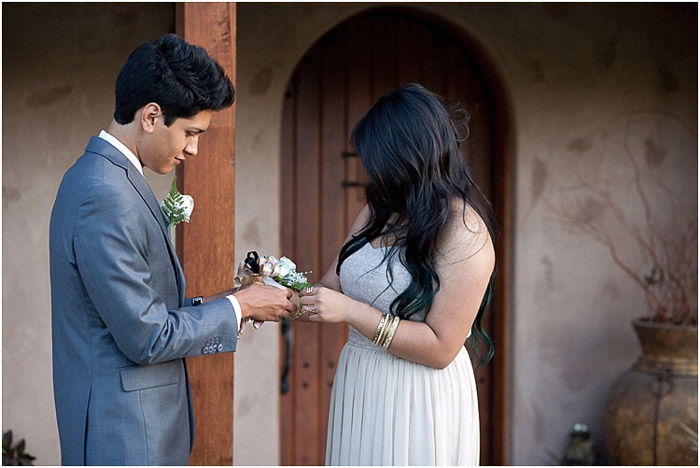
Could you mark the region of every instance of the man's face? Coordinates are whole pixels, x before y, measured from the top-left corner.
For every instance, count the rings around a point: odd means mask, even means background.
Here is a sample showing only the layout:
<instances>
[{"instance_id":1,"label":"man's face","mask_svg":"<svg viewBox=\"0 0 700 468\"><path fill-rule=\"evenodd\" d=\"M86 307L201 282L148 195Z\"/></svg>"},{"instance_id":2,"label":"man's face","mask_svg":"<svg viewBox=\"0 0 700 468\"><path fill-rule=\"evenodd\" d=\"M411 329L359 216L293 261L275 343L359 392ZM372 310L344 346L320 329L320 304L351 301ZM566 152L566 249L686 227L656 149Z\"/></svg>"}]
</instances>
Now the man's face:
<instances>
[{"instance_id":1,"label":"man's face","mask_svg":"<svg viewBox=\"0 0 700 468\"><path fill-rule=\"evenodd\" d=\"M162 114L156 117L152 133L142 140L139 150L139 156L142 164L157 173L166 174L170 172L178 165L184 162L186 158L193 157L197 154L199 136L208 129L213 111L205 110L189 118L179 118L173 121L169 127L165 126L165 120Z\"/></svg>"}]
</instances>

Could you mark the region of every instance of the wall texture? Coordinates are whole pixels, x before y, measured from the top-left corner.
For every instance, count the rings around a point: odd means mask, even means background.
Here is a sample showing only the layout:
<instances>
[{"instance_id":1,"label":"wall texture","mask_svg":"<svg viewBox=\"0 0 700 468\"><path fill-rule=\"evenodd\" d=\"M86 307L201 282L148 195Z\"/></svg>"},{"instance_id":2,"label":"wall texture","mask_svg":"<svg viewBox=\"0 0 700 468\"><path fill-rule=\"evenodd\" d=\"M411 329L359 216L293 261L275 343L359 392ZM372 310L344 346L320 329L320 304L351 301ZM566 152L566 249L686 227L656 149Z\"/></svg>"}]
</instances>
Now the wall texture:
<instances>
[{"instance_id":1,"label":"wall texture","mask_svg":"<svg viewBox=\"0 0 700 468\"><path fill-rule=\"evenodd\" d=\"M51 366L50 290L48 272L48 230L51 207L63 173L82 153L89 138L110 124L114 100L113 84L119 69L133 48L143 42L174 30L174 7L170 4L3 4L3 111L2 128L3 274L2 278L3 382L3 430L13 429L16 438L26 438L28 452L36 456L35 464L55 465L60 463L58 439L52 393ZM171 177L145 173L159 199L167 193Z\"/></svg>"},{"instance_id":2,"label":"wall texture","mask_svg":"<svg viewBox=\"0 0 700 468\"><path fill-rule=\"evenodd\" d=\"M516 180L514 233L515 262L512 274L515 286L513 306L508 319L512 337L510 356L509 462L515 464L552 464L549 452L560 455L573 422L589 423L596 441L601 440L604 401L615 376L635 361L639 349L628 322L646 312L642 291L614 265L606 249L553 215L552 206L570 213L579 198L587 202L595 198L579 190L582 180L596 183L608 178L613 195L631 221L644 225L643 206L634 189L629 151L639 164L646 186L656 177L682 193L681 215L697 213L697 10L695 6L637 5L414 3L409 6L431 12L472 35L490 57L507 90L515 129L513 139ZM240 252L253 248L280 255L278 195L282 97L295 65L318 38L345 18L378 4L240 3L238 12L237 243ZM277 333L251 337L250 347L240 350L236 363L236 402L247 401L246 424L236 425L238 445L255 420L268 420L270 434L276 429L275 410L267 398L255 397L260 389L247 387L244 382L262 369L252 363L277 346ZM651 267L607 209L598 209L603 225L609 227L626 260L642 272ZM237 463L273 462L272 454L235 457ZM662 195L652 190L651 204L660 213L668 212ZM254 196L262 179L269 197ZM674 230L660 222L655 228L667 233ZM262 366L272 372L276 363L271 359ZM244 421L237 405L237 420Z\"/></svg>"},{"instance_id":3,"label":"wall texture","mask_svg":"<svg viewBox=\"0 0 700 468\"><path fill-rule=\"evenodd\" d=\"M512 372L509 390L510 464L549 464L548 451L561 454L571 423L586 421L599 441L605 397L616 375L634 361L639 351L628 322L644 312L642 292L613 264L605 248L554 217L552 209L563 201L593 198L577 191L581 178L591 181L609 180L615 196L633 222L644 223L643 206L635 193L627 150L636 158L646 181L657 177L682 195L681 214L697 211L697 7L654 5L413 3L409 6L429 11L472 35L491 59L508 92L512 119L515 173L514 300L508 319L513 341L508 359ZM113 101L112 83L121 64L135 45L175 29L173 4L3 4L3 430L13 429L18 437L25 437L38 465L59 463L51 386L51 351L47 236L50 208L62 174L82 151L89 137L109 124ZM298 61L317 39L339 22L376 4L348 3L239 3L238 8L238 58L236 244L238 257L250 249L279 255L280 130L283 93ZM278 326L266 323L261 330L246 332L235 356L235 464L278 464ZM600 209L600 218L616 237L627 260L640 270L650 267L606 209ZM158 197L166 193L171 178L147 173ZM651 205L664 209L663 197L656 191ZM655 227L660 232L672 232L667 218ZM264 181L267 196L260 196L260 181Z\"/></svg>"}]
</instances>

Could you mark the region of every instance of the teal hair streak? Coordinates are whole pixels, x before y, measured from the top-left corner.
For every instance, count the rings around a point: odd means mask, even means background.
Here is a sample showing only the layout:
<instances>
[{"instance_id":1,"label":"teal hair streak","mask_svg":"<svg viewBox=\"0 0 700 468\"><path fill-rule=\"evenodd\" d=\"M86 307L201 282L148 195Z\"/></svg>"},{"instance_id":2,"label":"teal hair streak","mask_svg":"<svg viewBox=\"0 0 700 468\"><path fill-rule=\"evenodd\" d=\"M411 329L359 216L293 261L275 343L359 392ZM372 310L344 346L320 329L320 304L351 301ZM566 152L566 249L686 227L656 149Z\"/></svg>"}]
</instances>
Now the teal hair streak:
<instances>
[{"instance_id":1,"label":"teal hair streak","mask_svg":"<svg viewBox=\"0 0 700 468\"><path fill-rule=\"evenodd\" d=\"M472 327L472 335L466 340L469 347L479 359L478 362L478 368L488 363L493 357L495 348L493 342L484 329L482 323L485 312L489 306L493 296L493 278L489 281L488 285ZM482 355L479 344L484 345L487 350L485 355Z\"/></svg>"}]
</instances>

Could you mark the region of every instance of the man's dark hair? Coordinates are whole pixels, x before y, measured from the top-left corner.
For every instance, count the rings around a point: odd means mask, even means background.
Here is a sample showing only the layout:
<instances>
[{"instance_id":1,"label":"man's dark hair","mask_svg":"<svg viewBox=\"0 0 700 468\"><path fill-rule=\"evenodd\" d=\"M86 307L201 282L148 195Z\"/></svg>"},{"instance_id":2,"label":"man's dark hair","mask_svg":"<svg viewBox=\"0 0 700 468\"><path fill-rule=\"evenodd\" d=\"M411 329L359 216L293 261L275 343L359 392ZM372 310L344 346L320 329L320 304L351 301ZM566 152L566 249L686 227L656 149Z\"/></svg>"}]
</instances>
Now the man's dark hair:
<instances>
[{"instance_id":1,"label":"man's dark hair","mask_svg":"<svg viewBox=\"0 0 700 468\"><path fill-rule=\"evenodd\" d=\"M183 117L191 117L204 110L220 110L233 104L235 92L233 85L220 65L203 48L190 44L175 34L169 34L159 38L152 42L142 44L133 51L119 73L116 82L116 103L114 117L119 124L126 124L132 122L137 110L151 102L158 103L164 114L166 126L170 126L175 119Z\"/></svg>"}]
</instances>

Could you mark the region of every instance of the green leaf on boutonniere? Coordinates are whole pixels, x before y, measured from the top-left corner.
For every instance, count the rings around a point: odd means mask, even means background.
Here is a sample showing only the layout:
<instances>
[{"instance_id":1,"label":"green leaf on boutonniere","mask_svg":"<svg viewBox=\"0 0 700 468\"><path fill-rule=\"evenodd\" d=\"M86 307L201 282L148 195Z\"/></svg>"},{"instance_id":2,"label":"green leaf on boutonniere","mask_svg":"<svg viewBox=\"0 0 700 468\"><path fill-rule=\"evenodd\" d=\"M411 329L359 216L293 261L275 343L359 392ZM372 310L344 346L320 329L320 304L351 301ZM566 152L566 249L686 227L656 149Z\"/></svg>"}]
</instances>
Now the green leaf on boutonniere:
<instances>
[{"instance_id":1,"label":"green leaf on boutonniere","mask_svg":"<svg viewBox=\"0 0 700 468\"><path fill-rule=\"evenodd\" d=\"M168 195L161 203L160 207L163 212L169 219L169 227L171 228L181 222L189 222L194 206L194 201L191 196L181 194L177 188L176 178L173 179L170 191Z\"/></svg>"}]
</instances>

